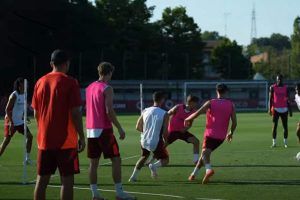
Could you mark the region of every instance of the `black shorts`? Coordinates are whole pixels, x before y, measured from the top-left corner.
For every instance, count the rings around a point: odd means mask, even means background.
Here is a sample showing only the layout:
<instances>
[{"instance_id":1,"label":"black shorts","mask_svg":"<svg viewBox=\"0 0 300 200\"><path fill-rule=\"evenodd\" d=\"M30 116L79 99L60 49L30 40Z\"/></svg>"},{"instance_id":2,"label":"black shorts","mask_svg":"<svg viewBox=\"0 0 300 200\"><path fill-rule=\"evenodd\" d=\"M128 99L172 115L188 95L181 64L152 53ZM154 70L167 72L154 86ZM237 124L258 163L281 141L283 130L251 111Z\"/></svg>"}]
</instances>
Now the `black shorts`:
<instances>
[{"instance_id":1,"label":"black shorts","mask_svg":"<svg viewBox=\"0 0 300 200\"><path fill-rule=\"evenodd\" d=\"M273 118L273 122L277 122L280 116L281 119L287 119L288 117L288 112L280 113L275 110L273 112L273 116L272 114Z\"/></svg>"},{"instance_id":2,"label":"black shorts","mask_svg":"<svg viewBox=\"0 0 300 200\"><path fill-rule=\"evenodd\" d=\"M178 131L172 131L174 132L170 132L168 133L167 142L168 144L172 144L175 141L179 139L184 141L188 143L191 143L187 141L189 140L188 139L192 137L196 137L195 136L187 131L183 133Z\"/></svg>"},{"instance_id":3,"label":"black shorts","mask_svg":"<svg viewBox=\"0 0 300 200\"><path fill-rule=\"evenodd\" d=\"M213 151L219 147L224 141L224 140L217 139L209 137L204 137L202 148L203 149L209 149Z\"/></svg>"}]
</instances>

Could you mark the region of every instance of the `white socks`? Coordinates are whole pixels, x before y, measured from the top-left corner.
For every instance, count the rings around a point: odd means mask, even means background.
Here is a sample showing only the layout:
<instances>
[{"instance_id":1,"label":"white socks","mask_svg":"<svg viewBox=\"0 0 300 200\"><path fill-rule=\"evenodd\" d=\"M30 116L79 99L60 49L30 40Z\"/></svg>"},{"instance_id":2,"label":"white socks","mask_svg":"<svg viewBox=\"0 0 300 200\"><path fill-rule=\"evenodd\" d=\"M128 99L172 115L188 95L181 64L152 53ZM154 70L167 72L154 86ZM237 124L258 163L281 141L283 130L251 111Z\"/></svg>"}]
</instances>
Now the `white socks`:
<instances>
[{"instance_id":1,"label":"white socks","mask_svg":"<svg viewBox=\"0 0 300 200\"><path fill-rule=\"evenodd\" d=\"M193 157L193 162L196 163L199 159L199 154L194 154Z\"/></svg>"},{"instance_id":2,"label":"white socks","mask_svg":"<svg viewBox=\"0 0 300 200\"><path fill-rule=\"evenodd\" d=\"M272 139L272 144L275 145L276 145L276 139Z\"/></svg>"},{"instance_id":3,"label":"white socks","mask_svg":"<svg viewBox=\"0 0 300 200\"><path fill-rule=\"evenodd\" d=\"M158 168L162 166L162 164L160 160L156 162L152 165L156 168Z\"/></svg>"},{"instance_id":4,"label":"white socks","mask_svg":"<svg viewBox=\"0 0 300 200\"><path fill-rule=\"evenodd\" d=\"M91 183L90 188L92 192L92 196L95 197L100 197L100 194L98 190L97 184L92 184Z\"/></svg>"},{"instance_id":5,"label":"white socks","mask_svg":"<svg viewBox=\"0 0 300 200\"><path fill-rule=\"evenodd\" d=\"M30 158L30 153L26 153L25 156L25 160L29 160Z\"/></svg>"},{"instance_id":6,"label":"white socks","mask_svg":"<svg viewBox=\"0 0 300 200\"><path fill-rule=\"evenodd\" d=\"M124 192L122 187L122 183L117 183L115 184L115 188L117 195L118 196L123 195Z\"/></svg>"},{"instance_id":7,"label":"white socks","mask_svg":"<svg viewBox=\"0 0 300 200\"><path fill-rule=\"evenodd\" d=\"M287 145L287 139L282 140L284 141L284 145Z\"/></svg>"},{"instance_id":8,"label":"white socks","mask_svg":"<svg viewBox=\"0 0 300 200\"><path fill-rule=\"evenodd\" d=\"M211 164L205 164L206 171L207 173L207 171L212 169Z\"/></svg>"}]
</instances>

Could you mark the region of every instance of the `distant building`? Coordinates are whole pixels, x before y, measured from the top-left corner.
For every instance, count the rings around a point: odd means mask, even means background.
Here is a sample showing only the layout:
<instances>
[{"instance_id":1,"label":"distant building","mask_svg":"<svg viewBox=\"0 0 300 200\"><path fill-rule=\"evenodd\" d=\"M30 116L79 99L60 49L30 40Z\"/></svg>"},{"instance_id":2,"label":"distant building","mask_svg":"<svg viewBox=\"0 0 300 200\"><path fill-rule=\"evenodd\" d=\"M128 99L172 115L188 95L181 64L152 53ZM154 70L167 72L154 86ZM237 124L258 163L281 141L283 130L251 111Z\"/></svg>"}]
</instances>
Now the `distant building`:
<instances>
[{"instance_id":1,"label":"distant building","mask_svg":"<svg viewBox=\"0 0 300 200\"><path fill-rule=\"evenodd\" d=\"M252 64L261 63L268 63L269 61L269 54L266 52L262 52L264 53L261 53L257 55L251 56L250 60Z\"/></svg>"}]
</instances>

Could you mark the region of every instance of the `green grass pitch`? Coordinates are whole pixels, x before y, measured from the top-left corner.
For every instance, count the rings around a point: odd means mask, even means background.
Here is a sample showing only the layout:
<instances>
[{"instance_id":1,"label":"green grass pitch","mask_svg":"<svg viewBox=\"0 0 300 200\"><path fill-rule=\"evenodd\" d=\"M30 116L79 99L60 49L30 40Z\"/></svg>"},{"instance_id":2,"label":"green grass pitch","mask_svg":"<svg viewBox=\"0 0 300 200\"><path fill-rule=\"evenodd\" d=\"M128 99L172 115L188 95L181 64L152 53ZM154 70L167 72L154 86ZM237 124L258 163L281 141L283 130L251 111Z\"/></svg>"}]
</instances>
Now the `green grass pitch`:
<instances>
[{"instance_id":1,"label":"green grass pitch","mask_svg":"<svg viewBox=\"0 0 300 200\"><path fill-rule=\"evenodd\" d=\"M151 179L149 169L144 167L139 175L139 182L132 184L127 182L140 153L139 133L134 128L138 116L118 116L127 134L125 141L119 141L121 155L124 160L122 168L124 189L131 192L137 192L136 196L141 200L190 199L219 199L266 200L300 199L300 163L295 160L296 153L300 151L300 146L297 142L295 130L299 117L297 112L294 117L289 118L289 147L284 150L282 142L283 137L281 123L278 128L278 147L271 149L271 118L265 113L239 113L238 118L238 127L231 144L226 142L212 154L212 164L216 172L209 185L200 185L204 170L202 168L198 181L192 183L186 180L193 169L192 158L192 146L180 141L176 142L168 148L170 155L170 166L158 169L159 177L156 181ZM0 199L4 200L21 199L32 199L34 184L21 185L22 175L23 140L21 134L16 134L4 154L0 159ZM91 194L89 190L88 173L88 162L86 151L80 154L81 173L75 177L75 186L74 195L76 200L91 200ZM110 200L115 198L114 187L111 176L111 167L108 160L101 160L102 165L98 171L99 175L98 182L103 195ZM47 200L59 199L59 177L55 176L51 179L51 186L47 191ZM202 141L204 126L204 116L200 116L199 120L195 121L191 131ZM35 181L36 166L28 166L28 181ZM29 127L33 134L36 135L36 125L33 121ZM34 142L32 156L35 161L36 155L36 142ZM0 129L3 130L3 120L0 120Z\"/></svg>"}]
</instances>

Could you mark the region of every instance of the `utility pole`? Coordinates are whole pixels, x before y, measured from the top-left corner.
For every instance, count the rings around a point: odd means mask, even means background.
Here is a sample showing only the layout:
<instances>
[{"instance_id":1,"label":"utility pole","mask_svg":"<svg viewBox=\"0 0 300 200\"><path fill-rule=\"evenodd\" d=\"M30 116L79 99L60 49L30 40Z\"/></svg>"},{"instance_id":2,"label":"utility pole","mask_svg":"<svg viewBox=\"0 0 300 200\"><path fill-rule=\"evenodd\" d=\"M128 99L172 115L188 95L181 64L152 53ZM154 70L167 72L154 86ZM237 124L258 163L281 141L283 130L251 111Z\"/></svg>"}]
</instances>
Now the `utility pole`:
<instances>
[{"instance_id":1,"label":"utility pole","mask_svg":"<svg viewBox=\"0 0 300 200\"><path fill-rule=\"evenodd\" d=\"M226 12L224 14L224 34L226 38L227 36L227 24L228 16L232 13Z\"/></svg>"}]
</instances>

